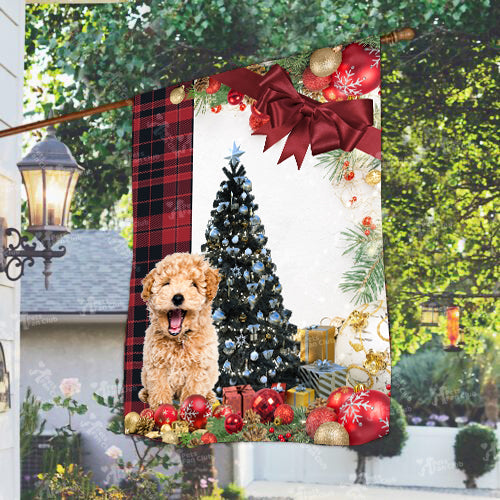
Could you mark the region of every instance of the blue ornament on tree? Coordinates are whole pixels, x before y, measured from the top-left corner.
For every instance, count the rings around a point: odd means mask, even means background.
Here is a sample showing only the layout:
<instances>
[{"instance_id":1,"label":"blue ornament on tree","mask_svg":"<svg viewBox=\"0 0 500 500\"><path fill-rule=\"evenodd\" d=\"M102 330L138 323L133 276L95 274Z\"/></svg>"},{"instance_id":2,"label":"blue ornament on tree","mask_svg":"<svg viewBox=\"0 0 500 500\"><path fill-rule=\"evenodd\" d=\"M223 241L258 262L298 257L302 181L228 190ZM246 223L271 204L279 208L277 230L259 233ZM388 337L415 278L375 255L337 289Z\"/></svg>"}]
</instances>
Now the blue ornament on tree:
<instances>
[{"instance_id":1,"label":"blue ornament on tree","mask_svg":"<svg viewBox=\"0 0 500 500\"><path fill-rule=\"evenodd\" d=\"M258 311L257 314L257 318L259 321L263 321L264 319L264 315L262 311Z\"/></svg>"},{"instance_id":2,"label":"blue ornament on tree","mask_svg":"<svg viewBox=\"0 0 500 500\"><path fill-rule=\"evenodd\" d=\"M251 309L253 309L255 306L257 299L257 297L253 294L249 296L248 299L247 299Z\"/></svg>"},{"instance_id":3,"label":"blue ornament on tree","mask_svg":"<svg viewBox=\"0 0 500 500\"><path fill-rule=\"evenodd\" d=\"M227 360L226 360L223 365L223 370L227 372L229 372L231 369L231 363Z\"/></svg>"},{"instance_id":4,"label":"blue ornament on tree","mask_svg":"<svg viewBox=\"0 0 500 500\"><path fill-rule=\"evenodd\" d=\"M224 247L228 246L229 242L226 238L221 241L223 242L221 242Z\"/></svg>"},{"instance_id":5,"label":"blue ornament on tree","mask_svg":"<svg viewBox=\"0 0 500 500\"><path fill-rule=\"evenodd\" d=\"M250 281L251 280L251 276L249 271L245 270L243 274L244 278L246 281Z\"/></svg>"},{"instance_id":6,"label":"blue ornament on tree","mask_svg":"<svg viewBox=\"0 0 500 500\"><path fill-rule=\"evenodd\" d=\"M225 319L226 317L225 313L220 309L216 309L213 313L213 321L217 323L219 323Z\"/></svg>"},{"instance_id":7,"label":"blue ornament on tree","mask_svg":"<svg viewBox=\"0 0 500 500\"><path fill-rule=\"evenodd\" d=\"M233 244L237 244L239 240L239 239L238 235L235 235L231 240Z\"/></svg>"},{"instance_id":8,"label":"blue ornament on tree","mask_svg":"<svg viewBox=\"0 0 500 500\"><path fill-rule=\"evenodd\" d=\"M245 205L241 205L239 208L239 214L240 212L243 216L244 215L248 214L248 207Z\"/></svg>"},{"instance_id":9,"label":"blue ornament on tree","mask_svg":"<svg viewBox=\"0 0 500 500\"><path fill-rule=\"evenodd\" d=\"M245 178L242 184L242 189L243 187L244 191L249 192L252 190L252 185L251 181L247 178Z\"/></svg>"},{"instance_id":10,"label":"blue ornament on tree","mask_svg":"<svg viewBox=\"0 0 500 500\"><path fill-rule=\"evenodd\" d=\"M256 351L252 351L252 354L251 352L250 357L251 361L257 361L259 356L257 352Z\"/></svg>"},{"instance_id":11,"label":"blue ornament on tree","mask_svg":"<svg viewBox=\"0 0 500 500\"><path fill-rule=\"evenodd\" d=\"M266 384L267 382L267 378L264 374L263 376L261 376L259 380L262 384Z\"/></svg>"},{"instance_id":12,"label":"blue ornament on tree","mask_svg":"<svg viewBox=\"0 0 500 500\"><path fill-rule=\"evenodd\" d=\"M256 291L258 287L258 283L248 283L247 286L248 290L253 293L254 292Z\"/></svg>"},{"instance_id":13,"label":"blue ornament on tree","mask_svg":"<svg viewBox=\"0 0 500 500\"><path fill-rule=\"evenodd\" d=\"M269 321L273 324L279 324L281 321L281 317L278 312L274 311L272 311L269 316Z\"/></svg>"},{"instance_id":14,"label":"blue ornament on tree","mask_svg":"<svg viewBox=\"0 0 500 500\"><path fill-rule=\"evenodd\" d=\"M244 253L246 254L244 255L250 256L252 254L252 250L250 248L246 248Z\"/></svg>"},{"instance_id":15,"label":"blue ornament on tree","mask_svg":"<svg viewBox=\"0 0 500 500\"><path fill-rule=\"evenodd\" d=\"M264 265L261 261L256 261L258 262L255 262L252 268L253 271L257 273L261 273L265 270L265 266Z\"/></svg>"},{"instance_id":16,"label":"blue ornament on tree","mask_svg":"<svg viewBox=\"0 0 500 500\"><path fill-rule=\"evenodd\" d=\"M211 239L215 239L219 238L220 234L219 230L216 228L212 228L209 234L209 236Z\"/></svg>"},{"instance_id":17,"label":"blue ornament on tree","mask_svg":"<svg viewBox=\"0 0 500 500\"><path fill-rule=\"evenodd\" d=\"M263 354L266 360L272 359L271 358L273 354L273 350L271 349L272 350L267 350L263 351Z\"/></svg>"}]
</instances>

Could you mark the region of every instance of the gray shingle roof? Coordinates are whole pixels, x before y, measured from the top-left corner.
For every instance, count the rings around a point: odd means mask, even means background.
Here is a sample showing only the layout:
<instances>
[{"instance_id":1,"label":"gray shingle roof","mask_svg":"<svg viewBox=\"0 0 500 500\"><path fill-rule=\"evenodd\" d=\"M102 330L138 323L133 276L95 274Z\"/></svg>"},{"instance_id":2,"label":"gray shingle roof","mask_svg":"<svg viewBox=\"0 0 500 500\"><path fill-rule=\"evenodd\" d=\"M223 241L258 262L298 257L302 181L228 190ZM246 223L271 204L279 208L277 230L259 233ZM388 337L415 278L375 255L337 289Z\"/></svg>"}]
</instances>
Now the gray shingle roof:
<instances>
[{"instance_id":1,"label":"gray shingle roof","mask_svg":"<svg viewBox=\"0 0 500 500\"><path fill-rule=\"evenodd\" d=\"M115 313L125 313L128 307L132 253L124 239L116 231L84 230L74 230L53 246L56 250L59 244L66 246L67 252L64 257L53 259L49 290L45 290L42 259L35 259L35 264L32 268L27 267L21 282L21 313L84 313L88 314Z\"/></svg>"}]
</instances>

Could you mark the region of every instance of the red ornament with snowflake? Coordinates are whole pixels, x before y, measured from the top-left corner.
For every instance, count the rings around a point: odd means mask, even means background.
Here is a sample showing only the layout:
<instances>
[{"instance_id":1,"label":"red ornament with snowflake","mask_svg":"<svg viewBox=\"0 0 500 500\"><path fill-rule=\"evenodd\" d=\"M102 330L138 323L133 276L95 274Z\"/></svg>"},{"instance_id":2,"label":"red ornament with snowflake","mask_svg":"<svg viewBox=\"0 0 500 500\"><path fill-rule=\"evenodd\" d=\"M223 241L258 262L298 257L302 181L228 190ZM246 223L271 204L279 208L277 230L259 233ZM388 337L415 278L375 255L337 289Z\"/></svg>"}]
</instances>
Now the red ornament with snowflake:
<instances>
[{"instance_id":1,"label":"red ornament with snowflake","mask_svg":"<svg viewBox=\"0 0 500 500\"><path fill-rule=\"evenodd\" d=\"M224 418L230 414L233 413L231 406L227 405L218 405L213 411L213 416L218 419Z\"/></svg>"},{"instance_id":2,"label":"red ornament with snowflake","mask_svg":"<svg viewBox=\"0 0 500 500\"><path fill-rule=\"evenodd\" d=\"M294 411L292 407L290 405L286 404L281 404L281 405L277 407L274 413L274 418L280 418L282 423L282 424L287 425L291 424L293 422L294 416Z\"/></svg>"},{"instance_id":3,"label":"red ornament with snowflake","mask_svg":"<svg viewBox=\"0 0 500 500\"><path fill-rule=\"evenodd\" d=\"M243 428L244 422L241 416L235 413L232 413L225 418L224 425L225 429L228 434L232 434L240 432Z\"/></svg>"},{"instance_id":4,"label":"red ornament with snowflake","mask_svg":"<svg viewBox=\"0 0 500 500\"><path fill-rule=\"evenodd\" d=\"M352 388L345 386L343 386L336 389L332 392L328 398L327 403L327 407L331 408L338 413L339 409L345 402L354 392Z\"/></svg>"},{"instance_id":5,"label":"red ornament with snowflake","mask_svg":"<svg viewBox=\"0 0 500 500\"><path fill-rule=\"evenodd\" d=\"M140 414L140 417L144 417L150 419L154 419L155 412L150 408L146 408L142 410Z\"/></svg>"},{"instance_id":6,"label":"red ornament with snowflake","mask_svg":"<svg viewBox=\"0 0 500 500\"><path fill-rule=\"evenodd\" d=\"M154 414L154 419L156 424L160 429L163 424L170 424L177 419L178 413L176 409L173 405L169 404L163 404L165 405L160 405L157 409Z\"/></svg>"},{"instance_id":7,"label":"red ornament with snowflake","mask_svg":"<svg viewBox=\"0 0 500 500\"><path fill-rule=\"evenodd\" d=\"M221 86L221 82L212 77L210 77L209 80L209 84L206 90L206 93L209 94L214 94L219 90Z\"/></svg>"},{"instance_id":8,"label":"red ornament with snowflake","mask_svg":"<svg viewBox=\"0 0 500 500\"><path fill-rule=\"evenodd\" d=\"M339 410L338 420L348 432L350 445L360 445L384 436L389 433L390 407L390 398L385 394L376 390L367 390L354 393L349 397Z\"/></svg>"},{"instance_id":9,"label":"red ornament with snowflake","mask_svg":"<svg viewBox=\"0 0 500 500\"><path fill-rule=\"evenodd\" d=\"M316 431L320 425L326 422L333 422L337 421L337 416L336 412L332 409L327 407L318 407L311 412L308 416L306 420L305 428L306 432L311 439L314 439L314 435Z\"/></svg>"},{"instance_id":10,"label":"red ornament with snowflake","mask_svg":"<svg viewBox=\"0 0 500 500\"><path fill-rule=\"evenodd\" d=\"M180 408L179 413L179 418L185 421L189 424L189 428L194 430L204 428L206 425L208 419L212 414L212 410L210 405L206 398L200 395L192 395L185 399Z\"/></svg>"},{"instance_id":11,"label":"red ornament with snowflake","mask_svg":"<svg viewBox=\"0 0 500 500\"><path fill-rule=\"evenodd\" d=\"M342 53L342 62L335 73L332 76L332 86L347 96L356 96L366 94L378 87L380 84L380 51L372 47L356 43L352 43L345 48Z\"/></svg>"}]
</instances>

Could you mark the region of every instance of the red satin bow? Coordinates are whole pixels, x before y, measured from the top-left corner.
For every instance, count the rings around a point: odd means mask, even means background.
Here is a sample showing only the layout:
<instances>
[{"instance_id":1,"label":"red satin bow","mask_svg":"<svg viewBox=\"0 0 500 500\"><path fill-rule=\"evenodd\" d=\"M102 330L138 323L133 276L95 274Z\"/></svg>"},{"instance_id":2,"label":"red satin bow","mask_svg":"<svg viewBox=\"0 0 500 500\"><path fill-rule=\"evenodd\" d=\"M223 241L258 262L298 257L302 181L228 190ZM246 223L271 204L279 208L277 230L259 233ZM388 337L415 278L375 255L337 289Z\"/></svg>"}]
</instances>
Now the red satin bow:
<instances>
[{"instance_id":1,"label":"red satin bow","mask_svg":"<svg viewBox=\"0 0 500 500\"><path fill-rule=\"evenodd\" d=\"M264 77L260 83L261 91L256 106L258 111L270 116L270 121L259 128L253 135L267 135L264 150L265 151L284 137L289 134L278 163L294 155L299 169L309 146L314 155L340 148L346 151L352 151L365 133L366 129L373 124L373 105L371 99L321 103L299 93L295 89L287 73L278 65L274 65Z\"/></svg>"}]
</instances>

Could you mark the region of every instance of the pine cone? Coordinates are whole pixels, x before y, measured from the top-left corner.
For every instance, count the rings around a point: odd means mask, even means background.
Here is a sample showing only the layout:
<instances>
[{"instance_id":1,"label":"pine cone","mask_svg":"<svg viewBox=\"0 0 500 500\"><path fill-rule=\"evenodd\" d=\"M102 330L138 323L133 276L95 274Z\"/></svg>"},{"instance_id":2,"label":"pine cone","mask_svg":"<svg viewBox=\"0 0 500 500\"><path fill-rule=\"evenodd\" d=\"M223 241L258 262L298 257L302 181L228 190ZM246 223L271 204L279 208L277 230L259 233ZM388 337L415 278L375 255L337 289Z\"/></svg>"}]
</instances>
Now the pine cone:
<instances>
[{"instance_id":1,"label":"pine cone","mask_svg":"<svg viewBox=\"0 0 500 500\"><path fill-rule=\"evenodd\" d=\"M202 92L206 90L208 88L209 84L209 77L203 77L196 80L194 84L194 89L198 92Z\"/></svg>"},{"instance_id":2,"label":"pine cone","mask_svg":"<svg viewBox=\"0 0 500 500\"><path fill-rule=\"evenodd\" d=\"M269 441L267 428L259 426L255 424L250 424L245 427L245 430L242 435L245 441L260 442L265 441Z\"/></svg>"},{"instance_id":3,"label":"pine cone","mask_svg":"<svg viewBox=\"0 0 500 500\"><path fill-rule=\"evenodd\" d=\"M301 92L309 97L310 97L315 100L321 102L328 102L321 91L311 91L307 89L304 87Z\"/></svg>"},{"instance_id":4,"label":"pine cone","mask_svg":"<svg viewBox=\"0 0 500 500\"><path fill-rule=\"evenodd\" d=\"M261 423L261 421L260 417L254 410L250 409L246 411L244 415L244 423L247 424L257 424Z\"/></svg>"},{"instance_id":5,"label":"pine cone","mask_svg":"<svg viewBox=\"0 0 500 500\"><path fill-rule=\"evenodd\" d=\"M328 401L324 398L316 398L313 402L309 404L306 410L306 416L307 416L315 409L319 407L325 407Z\"/></svg>"},{"instance_id":6,"label":"pine cone","mask_svg":"<svg viewBox=\"0 0 500 500\"><path fill-rule=\"evenodd\" d=\"M261 75L263 75L267 73L267 69L265 66L258 64L251 64L253 65L247 66L247 69Z\"/></svg>"},{"instance_id":7,"label":"pine cone","mask_svg":"<svg viewBox=\"0 0 500 500\"><path fill-rule=\"evenodd\" d=\"M136 434L142 435L146 435L149 432L153 430L155 425L155 421L152 419L145 417L140 417L137 423L136 430Z\"/></svg>"},{"instance_id":8,"label":"pine cone","mask_svg":"<svg viewBox=\"0 0 500 500\"><path fill-rule=\"evenodd\" d=\"M189 443L188 447L195 447L204 444L201 440L200 438L193 438Z\"/></svg>"}]
</instances>

